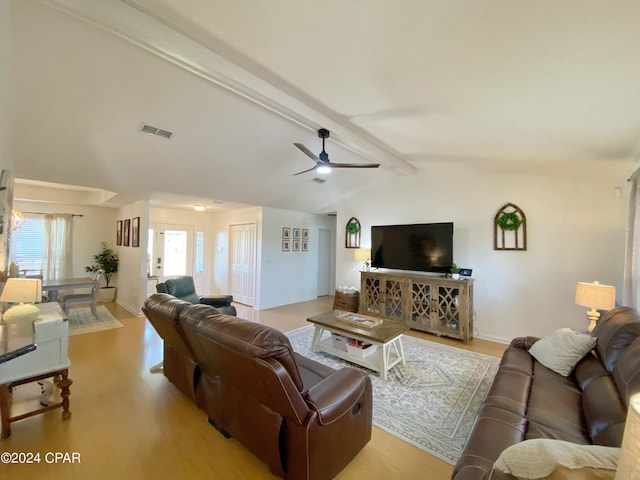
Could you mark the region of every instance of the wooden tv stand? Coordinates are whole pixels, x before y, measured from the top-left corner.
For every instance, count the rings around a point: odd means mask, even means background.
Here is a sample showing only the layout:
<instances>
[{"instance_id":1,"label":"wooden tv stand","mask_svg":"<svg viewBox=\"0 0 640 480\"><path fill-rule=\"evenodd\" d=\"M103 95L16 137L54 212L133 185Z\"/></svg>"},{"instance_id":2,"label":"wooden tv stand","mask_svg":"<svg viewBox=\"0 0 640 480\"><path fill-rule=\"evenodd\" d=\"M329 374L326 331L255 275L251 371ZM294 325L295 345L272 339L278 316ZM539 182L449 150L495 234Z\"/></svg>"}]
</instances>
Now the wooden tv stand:
<instances>
[{"instance_id":1,"label":"wooden tv stand","mask_svg":"<svg viewBox=\"0 0 640 480\"><path fill-rule=\"evenodd\" d=\"M460 339L466 344L473 338L473 279L456 280L433 275L410 272L361 272L360 313L403 321L409 328L444 336Z\"/></svg>"}]
</instances>

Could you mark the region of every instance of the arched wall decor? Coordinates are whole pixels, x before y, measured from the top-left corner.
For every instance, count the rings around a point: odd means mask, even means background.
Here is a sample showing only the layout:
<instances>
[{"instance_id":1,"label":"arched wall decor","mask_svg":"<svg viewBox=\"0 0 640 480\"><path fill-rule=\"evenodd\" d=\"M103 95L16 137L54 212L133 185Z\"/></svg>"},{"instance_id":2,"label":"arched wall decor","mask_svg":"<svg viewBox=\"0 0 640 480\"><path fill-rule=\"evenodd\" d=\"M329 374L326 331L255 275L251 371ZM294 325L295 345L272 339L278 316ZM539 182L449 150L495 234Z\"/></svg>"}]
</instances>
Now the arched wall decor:
<instances>
[{"instance_id":1,"label":"arched wall decor","mask_svg":"<svg viewBox=\"0 0 640 480\"><path fill-rule=\"evenodd\" d=\"M351 217L346 225L345 234L345 248L360 248L361 230L361 226L359 221L355 217Z\"/></svg>"},{"instance_id":2,"label":"arched wall decor","mask_svg":"<svg viewBox=\"0 0 640 480\"><path fill-rule=\"evenodd\" d=\"M494 218L494 250L527 250L527 240L526 217L523 211L516 205L512 203L508 203L499 209Z\"/></svg>"}]
</instances>

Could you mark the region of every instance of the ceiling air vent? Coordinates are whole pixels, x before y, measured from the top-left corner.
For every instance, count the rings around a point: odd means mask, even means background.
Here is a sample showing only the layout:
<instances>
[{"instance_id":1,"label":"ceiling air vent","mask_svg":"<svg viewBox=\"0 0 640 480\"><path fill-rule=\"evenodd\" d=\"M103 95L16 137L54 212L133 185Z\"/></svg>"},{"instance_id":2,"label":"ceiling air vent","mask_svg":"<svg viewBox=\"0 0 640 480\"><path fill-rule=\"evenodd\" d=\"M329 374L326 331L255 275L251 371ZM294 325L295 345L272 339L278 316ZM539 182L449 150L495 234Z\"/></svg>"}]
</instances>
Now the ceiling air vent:
<instances>
[{"instance_id":1,"label":"ceiling air vent","mask_svg":"<svg viewBox=\"0 0 640 480\"><path fill-rule=\"evenodd\" d=\"M317 177L316 177L312 179L312 181L318 183L318 184L322 184L326 182L326 179L321 178Z\"/></svg>"},{"instance_id":2,"label":"ceiling air vent","mask_svg":"<svg viewBox=\"0 0 640 480\"><path fill-rule=\"evenodd\" d=\"M157 128L147 124L142 124L140 130L141 132L150 134L161 137L166 139L170 139L174 133L169 131Z\"/></svg>"}]
</instances>

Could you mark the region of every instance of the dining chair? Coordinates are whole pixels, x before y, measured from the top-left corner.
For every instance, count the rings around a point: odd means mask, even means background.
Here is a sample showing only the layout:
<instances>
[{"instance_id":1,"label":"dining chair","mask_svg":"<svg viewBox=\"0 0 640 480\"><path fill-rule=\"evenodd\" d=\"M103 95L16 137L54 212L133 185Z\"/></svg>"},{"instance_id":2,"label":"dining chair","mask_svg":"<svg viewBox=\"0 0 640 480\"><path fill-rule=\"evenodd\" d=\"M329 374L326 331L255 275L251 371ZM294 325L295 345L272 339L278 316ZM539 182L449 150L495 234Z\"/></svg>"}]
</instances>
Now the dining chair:
<instances>
[{"instance_id":1,"label":"dining chair","mask_svg":"<svg viewBox=\"0 0 640 480\"><path fill-rule=\"evenodd\" d=\"M66 295L62 300L62 308L65 314L68 315L70 306L89 304L93 315L96 319L98 318L96 302L97 302L98 290L102 273L99 271L96 275L96 281L92 288L90 293L80 294L74 294Z\"/></svg>"}]
</instances>

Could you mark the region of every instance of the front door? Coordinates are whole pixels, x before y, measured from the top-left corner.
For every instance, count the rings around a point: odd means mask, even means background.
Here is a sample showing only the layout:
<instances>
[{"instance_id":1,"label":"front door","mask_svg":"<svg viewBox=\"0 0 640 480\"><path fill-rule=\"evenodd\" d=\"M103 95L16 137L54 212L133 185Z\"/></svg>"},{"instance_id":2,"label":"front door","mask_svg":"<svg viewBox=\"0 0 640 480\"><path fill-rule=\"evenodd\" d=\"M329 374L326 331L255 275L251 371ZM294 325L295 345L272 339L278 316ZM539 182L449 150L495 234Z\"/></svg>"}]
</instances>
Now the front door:
<instances>
[{"instance_id":1,"label":"front door","mask_svg":"<svg viewBox=\"0 0 640 480\"><path fill-rule=\"evenodd\" d=\"M156 266L156 273L158 277L158 282L163 282L168 278L186 275L193 275L193 271L192 267L193 263L193 227L189 226L179 225L158 224L156 227L156 247L154 250L156 254L155 262Z\"/></svg>"}]
</instances>

